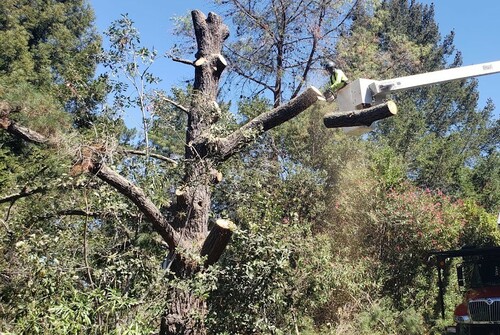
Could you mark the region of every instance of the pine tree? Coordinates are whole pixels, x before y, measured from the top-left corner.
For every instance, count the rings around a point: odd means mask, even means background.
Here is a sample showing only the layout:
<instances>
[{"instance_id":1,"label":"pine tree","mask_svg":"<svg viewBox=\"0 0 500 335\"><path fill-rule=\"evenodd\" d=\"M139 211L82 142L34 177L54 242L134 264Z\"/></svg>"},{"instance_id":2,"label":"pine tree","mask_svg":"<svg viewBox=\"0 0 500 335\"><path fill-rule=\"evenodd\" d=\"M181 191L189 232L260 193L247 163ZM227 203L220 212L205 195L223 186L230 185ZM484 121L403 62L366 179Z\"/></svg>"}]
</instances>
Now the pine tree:
<instances>
[{"instance_id":1,"label":"pine tree","mask_svg":"<svg viewBox=\"0 0 500 335\"><path fill-rule=\"evenodd\" d=\"M9 90L24 84L31 88L54 98L75 116L75 122L84 125L96 103L102 100L104 91L103 82L93 80L100 50L100 37L93 26L94 15L86 0L57 1L29 0L5 0L0 5L0 42L3 46L0 52L0 82L2 90Z\"/></svg>"}]
</instances>

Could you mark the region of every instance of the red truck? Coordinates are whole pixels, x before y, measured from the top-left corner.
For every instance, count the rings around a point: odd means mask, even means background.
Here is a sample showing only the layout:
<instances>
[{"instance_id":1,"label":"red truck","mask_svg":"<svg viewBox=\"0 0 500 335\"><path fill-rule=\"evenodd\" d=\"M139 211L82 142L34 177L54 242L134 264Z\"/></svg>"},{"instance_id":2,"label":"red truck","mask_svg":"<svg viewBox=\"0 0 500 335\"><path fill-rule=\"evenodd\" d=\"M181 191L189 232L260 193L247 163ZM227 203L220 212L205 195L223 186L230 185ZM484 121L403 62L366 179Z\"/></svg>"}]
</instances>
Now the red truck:
<instances>
[{"instance_id":1,"label":"red truck","mask_svg":"<svg viewBox=\"0 0 500 335\"><path fill-rule=\"evenodd\" d=\"M447 328L446 334L471 335L500 335L500 247L491 247L487 248L465 248L458 250L453 250L437 252L432 252L431 257L437 261L439 288L439 301L441 305L442 315L444 319L444 297L443 270L445 269L447 260L453 258L462 258L462 263L457 265L457 271L458 285L463 288L464 294L462 303L455 308L454 315L455 325Z\"/></svg>"}]
</instances>

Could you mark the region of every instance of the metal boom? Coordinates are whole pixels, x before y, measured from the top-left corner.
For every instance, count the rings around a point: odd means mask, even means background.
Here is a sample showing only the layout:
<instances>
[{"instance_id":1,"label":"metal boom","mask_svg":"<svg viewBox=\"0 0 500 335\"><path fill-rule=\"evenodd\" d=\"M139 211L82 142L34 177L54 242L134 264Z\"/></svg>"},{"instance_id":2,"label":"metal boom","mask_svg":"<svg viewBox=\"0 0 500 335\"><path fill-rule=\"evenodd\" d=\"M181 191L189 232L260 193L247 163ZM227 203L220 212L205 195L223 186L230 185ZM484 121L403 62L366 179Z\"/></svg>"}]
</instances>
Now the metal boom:
<instances>
[{"instance_id":1,"label":"metal boom","mask_svg":"<svg viewBox=\"0 0 500 335\"><path fill-rule=\"evenodd\" d=\"M466 66L413 75L389 79L380 81L360 78L354 81L338 92L338 103L341 111L345 111L362 108L366 105L375 105L383 102L385 97L390 93L401 91L413 88L421 87L444 82L481 76L500 72L500 60L492 62Z\"/></svg>"},{"instance_id":2,"label":"metal boom","mask_svg":"<svg viewBox=\"0 0 500 335\"><path fill-rule=\"evenodd\" d=\"M500 73L500 60L492 62L447 69L431 72L401 77L378 81L376 80L360 78L350 83L337 93L337 101L340 112L357 110L380 104L384 102L388 94L409 89L457 80L497 73ZM344 128L347 132L359 134L371 130L369 127L354 127L350 128ZM357 128L359 130L355 132L353 128Z\"/></svg>"}]
</instances>

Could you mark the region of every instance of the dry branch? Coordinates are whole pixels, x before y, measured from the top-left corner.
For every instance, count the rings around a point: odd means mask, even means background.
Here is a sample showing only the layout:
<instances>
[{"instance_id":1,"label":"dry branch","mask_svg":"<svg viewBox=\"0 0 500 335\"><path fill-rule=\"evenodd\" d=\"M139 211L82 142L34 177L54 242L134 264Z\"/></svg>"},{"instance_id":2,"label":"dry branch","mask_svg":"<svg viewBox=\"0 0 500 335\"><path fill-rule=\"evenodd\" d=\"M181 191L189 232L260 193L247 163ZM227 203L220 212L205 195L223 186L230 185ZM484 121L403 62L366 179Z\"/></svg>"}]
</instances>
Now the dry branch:
<instances>
[{"instance_id":1,"label":"dry branch","mask_svg":"<svg viewBox=\"0 0 500 335\"><path fill-rule=\"evenodd\" d=\"M168 98L164 96L160 97L165 101L171 104L185 113L189 113L189 109L186 107L175 101Z\"/></svg>"},{"instance_id":2,"label":"dry branch","mask_svg":"<svg viewBox=\"0 0 500 335\"><path fill-rule=\"evenodd\" d=\"M392 101L387 101L385 103L364 109L351 111L330 113L324 116L324 123L327 128L362 126L370 126L375 121L392 116L397 114L397 105Z\"/></svg>"}]
</instances>

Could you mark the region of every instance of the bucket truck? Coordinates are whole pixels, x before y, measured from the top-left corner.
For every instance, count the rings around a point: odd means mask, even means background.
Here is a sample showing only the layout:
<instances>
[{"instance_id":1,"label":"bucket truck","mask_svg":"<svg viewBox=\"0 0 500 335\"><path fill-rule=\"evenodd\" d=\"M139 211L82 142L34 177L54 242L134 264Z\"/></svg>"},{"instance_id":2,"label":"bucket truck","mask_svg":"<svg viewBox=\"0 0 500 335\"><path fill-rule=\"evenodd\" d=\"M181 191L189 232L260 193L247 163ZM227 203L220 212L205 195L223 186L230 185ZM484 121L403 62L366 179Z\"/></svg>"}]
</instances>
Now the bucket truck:
<instances>
[{"instance_id":1,"label":"bucket truck","mask_svg":"<svg viewBox=\"0 0 500 335\"><path fill-rule=\"evenodd\" d=\"M361 78L350 83L337 92L337 96L336 100L340 111L325 115L324 120L325 126L329 128L338 127L343 127L343 120L348 120L359 119L359 126L344 128L345 133L354 135L361 134L371 130L371 123L376 120L363 117L363 111L369 109L375 109L379 106L386 104L389 94L415 88L427 86L440 83L492 74L500 72L500 61L493 61L495 62L484 63L407 76L378 81L378 80L365 79ZM383 117L388 117L394 115L397 111L397 107L393 104L386 107L382 113L387 114Z\"/></svg>"}]
</instances>

